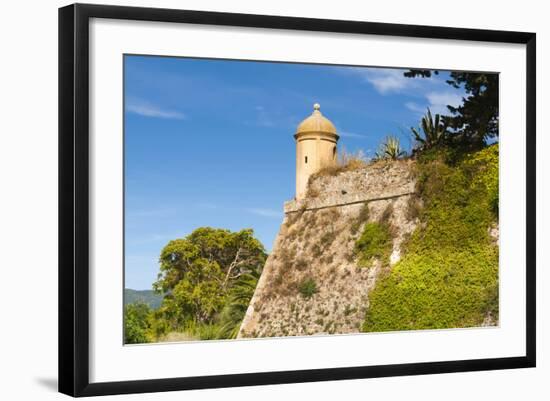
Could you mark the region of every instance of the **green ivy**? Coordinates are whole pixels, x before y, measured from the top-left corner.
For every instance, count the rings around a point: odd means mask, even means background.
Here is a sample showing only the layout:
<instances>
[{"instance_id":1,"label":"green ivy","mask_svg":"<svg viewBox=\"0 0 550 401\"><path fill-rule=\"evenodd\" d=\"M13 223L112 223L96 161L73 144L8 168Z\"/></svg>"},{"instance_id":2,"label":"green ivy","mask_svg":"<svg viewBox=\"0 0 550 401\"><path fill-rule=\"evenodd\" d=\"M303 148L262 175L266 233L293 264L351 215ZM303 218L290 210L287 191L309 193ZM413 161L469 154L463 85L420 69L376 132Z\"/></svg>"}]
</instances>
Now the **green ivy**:
<instances>
[{"instance_id":1,"label":"green ivy","mask_svg":"<svg viewBox=\"0 0 550 401\"><path fill-rule=\"evenodd\" d=\"M424 207L420 212L420 224L406 245L402 260L380 279L369 296L370 305L363 326L363 332L417 329L433 329L479 326L488 314L498 320L498 248L489 237L488 229L498 218L498 143L475 153L463 155L460 159L451 164L442 157L433 157L418 162L418 191L424 202Z\"/></svg>"},{"instance_id":2,"label":"green ivy","mask_svg":"<svg viewBox=\"0 0 550 401\"><path fill-rule=\"evenodd\" d=\"M358 256L359 260L359 265L364 266L369 266L373 258L379 258L383 260L387 259L391 250L392 240L387 224L374 222L365 223L365 226L361 235L357 240L355 244L355 252Z\"/></svg>"}]
</instances>

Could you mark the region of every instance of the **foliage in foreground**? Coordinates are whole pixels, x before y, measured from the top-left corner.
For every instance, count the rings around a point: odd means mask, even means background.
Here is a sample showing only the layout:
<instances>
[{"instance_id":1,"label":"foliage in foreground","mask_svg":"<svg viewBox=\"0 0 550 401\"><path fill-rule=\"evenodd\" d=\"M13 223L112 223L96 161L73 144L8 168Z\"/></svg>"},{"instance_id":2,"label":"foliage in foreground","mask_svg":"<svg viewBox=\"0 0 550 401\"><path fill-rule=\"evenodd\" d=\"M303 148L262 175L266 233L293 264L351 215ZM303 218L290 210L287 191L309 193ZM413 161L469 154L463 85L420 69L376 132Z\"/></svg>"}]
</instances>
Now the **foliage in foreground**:
<instances>
[{"instance_id":1,"label":"foliage in foreground","mask_svg":"<svg viewBox=\"0 0 550 401\"><path fill-rule=\"evenodd\" d=\"M153 328L157 325L161 325L161 329L153 330L155 332L150 337L151 341L176 341L230 339L236 338L241 324L259 279L260 271L254 271L241 276L230 289L224 306L219 313L218 312L210 322L197 322L196 320L190 319L181 325L176 327L168 326L166 321L163 315L157 314L153 319Z\"/></svg>"},{"instance_id":2,"label":"foliage in foreground","mask_svg":"<svg viewBox=\"0 0 550 401\"><path fill-rule=\"evenodd\" d=\"M498 248L491 240L487 229L497 220L498 190L498 145L493 145L476 153L464 155L455 165L451 165L441 157L433 157L418 161L418 190L424 202L424 207L420 212L421 223L409 241L402 259L390 272L380 278L369 297L370 304L362 330L367 332L415 329L434 329L479 326L488 315L498 321Z\"/></svg>"},{"instance_id":3,"label":"foliage in foreground","mask_svg":"<svg viewBox=\"0 0 550 401\"><path fill-rule=\"evenodd\" d=\"M149 341L148 335L150 328L150 324L151 308L146 304L141 302L137 302L125 305L124 316L124 335L126 344L134 344L145 343Z\"/></svg>"},{"instance_id":4,"label":"foliage in foreground","mask_svg":"<svg viewBox=\"0 0 550 401\"><path fill-rule=\"evenodd\" d=\"M238 330L256 286L267 256L263 246L253 235L253 231L248 229L237 232L207 227L203 227L195 230L187 237L171 241L163 248L160 258L160 273L154 285L155 290L163 295L162 305L156 311L149 310L136 316L137 325L128 320L136 314L127 314L126 322L141 329L131 338L133 343L140 342L162 341L167 338L204 339L236 338Z\"/></svg>"}]
</instances>

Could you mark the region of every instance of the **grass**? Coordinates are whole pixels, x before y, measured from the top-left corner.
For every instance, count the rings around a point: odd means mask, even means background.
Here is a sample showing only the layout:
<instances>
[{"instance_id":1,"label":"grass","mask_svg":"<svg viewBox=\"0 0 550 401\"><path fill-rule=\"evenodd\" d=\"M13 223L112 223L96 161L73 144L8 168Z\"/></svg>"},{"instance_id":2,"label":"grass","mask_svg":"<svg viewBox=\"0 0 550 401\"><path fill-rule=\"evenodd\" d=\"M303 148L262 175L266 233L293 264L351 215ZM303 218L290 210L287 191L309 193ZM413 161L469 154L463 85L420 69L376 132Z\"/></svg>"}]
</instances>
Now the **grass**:
<instances>
[{"instance_id":1,"label":"grass","mask_svg":"<svg viewBox=\"0 0 550 401\"><path fill-rule=\"evenodd\" d=\"M498 320L498 247L493 244L488 234L488 227L498 219L498 145L494 145L472 154L467 154L453 164L440 157L434 157L429 160L419 161L417 188L423 203L423 208L415 211L421 223L409 240L401 260L377 282L376 286L369 296L370 304L361 330L369 332L415 329L434 329L479 326L489 314ZM385 237L372 226L373 238Z\"/></svg>"},{"instance_id":2,"label":"grass","mask_svg":"<svg viewBox=\"0 0 550 401\"><path fill-rule=\"evenodd\" d=\"M335 176L343 172L357 170L362 168L366 166L369 162L367 158L361 150L353 153L347 152L344 147L339 153L339 158L336 164L327 166L323 168L319 171L311 176L308 184L308 188L310 187L311 181L317 177L328 176Z\"/></svg>"},{"instance_id":3,"label":"grass","mask_svg":"<svg viewBox=\"0 0 550 401\"><path fill-rule=\"evenodd\" d=\"M185 327L177 331L170 332L160 338L160 342L188 341L199 340L211 340L229 338L226 334L226 332L223 326L219 324L200 324L192 321L187 323Z\"/></svg>"}]
</instances>

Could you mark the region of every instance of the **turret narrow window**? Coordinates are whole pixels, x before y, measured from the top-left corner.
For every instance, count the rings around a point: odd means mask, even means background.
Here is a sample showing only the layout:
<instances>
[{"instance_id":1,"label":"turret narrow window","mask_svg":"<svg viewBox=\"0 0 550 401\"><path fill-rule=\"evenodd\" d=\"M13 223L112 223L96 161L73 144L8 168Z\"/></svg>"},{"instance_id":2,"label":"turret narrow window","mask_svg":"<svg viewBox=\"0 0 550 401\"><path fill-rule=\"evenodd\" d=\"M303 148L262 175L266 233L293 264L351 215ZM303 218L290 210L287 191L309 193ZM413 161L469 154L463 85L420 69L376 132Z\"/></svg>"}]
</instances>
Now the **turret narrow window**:
<instances>
[{"instance_id":1,"label":"turret narrow window","mask_svg":"<svg viewBox=\"0 0 550 401\"><path fill-rule=\"evenodd\" d=\"M305 156L305 164L309 163L308 162L308 158L309 157Z\"/></svg>"}]
</instances>

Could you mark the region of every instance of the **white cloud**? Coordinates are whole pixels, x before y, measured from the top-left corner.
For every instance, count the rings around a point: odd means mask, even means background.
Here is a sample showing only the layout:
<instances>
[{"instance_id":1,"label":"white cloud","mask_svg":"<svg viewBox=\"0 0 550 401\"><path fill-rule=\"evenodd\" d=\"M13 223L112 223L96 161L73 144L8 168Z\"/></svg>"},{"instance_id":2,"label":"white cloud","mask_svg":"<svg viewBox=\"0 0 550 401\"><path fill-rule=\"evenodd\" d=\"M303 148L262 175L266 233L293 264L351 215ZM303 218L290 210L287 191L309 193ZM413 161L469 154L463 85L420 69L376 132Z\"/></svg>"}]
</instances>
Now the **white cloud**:
<instances>
[{"instance_id":1,"label":"white cloud","mask_svg":"<svg viewBox=\"0 0 550 401\"><path fill-rule=\"evenodd\" d=\"M276 218L282 218L283 214L282 211L278 210L262 208L251 208L246 210L249 212L263 217Z\"/></svg>"},{"instance_id":2,"label":"white cloud","mask_svg":"<svg viewBox=\"0 0 550 401\"><path fill-rule=\"evenodd\" d=\"M444 114L448 116L449 112L446 105L450 105L456 107L462 104L462 94L446 91L444 92L429 92L425 94L426 101L425 105L414 102L409 102L405 103L405 107L412 111L421 115L425 114L428 108L431 110L432 114Z\"/></svg>"},{"instance_id":3,"label":"white cloud","mask_svg":"<svg viewBox=\"0 0 550 401\"><path fill-rule=\"evenodd\" d=\"M403 74L406 70L394 69L390 69L354 68L350 70L361 75L364 79L366 81L373 85L376 90L381 94L398 93L413 86L415 83L413 79L405 77Z\"/></svg>"},{"instance_id":4,"label":"white cloud","mask_svg":"<svg viewBox=\"0 0 550 401\"><path fill-rule=\"evenodd\" d=\"M423 114L427 111L427 107L425 107L414 102L406 102L405 105L406 108L410 110L418 113Z\"/></svg>"},{"instance_id":5,"label":"white cloud","mask_svg":"<svg viewBox=\"0 0 550 401\"><path fill-rule=\"evenodd\" d=\"M148 102L136 99L127 100L126 111L143 116L156 118L173 119L177 119L181 120L186 119L186 115L178 111L173 110L169 110L163 109Z\"/></svg>"},{"instance_id":6,"label":"white cloud","mask_svg":"<svg viewBox=\"0 0 550 401\"><path fill-rule=\"evenodd\" d=\"M342 69L341 71L352 73L362 78L364 82L370 83L380 94L384 95L392 93L405 93L410 95L426 97L430 106L442 110L440 106L453 105L457 105L461 103L461 95L454 92L446 91L433 91L438 87L445 84L445 81L435 76L431 78L408 78L403 75L408 70L402 69L380 68L355 68ZM422 106L416 103L410 103L405 105L410 109L416 111L417 108Z\"/></svg>"},{"instance_id":7,"label":"white cloud","mask_svg":"<svg viewBox=\"0 0 550 401\"><path fill-rule=\"evenodd\" d=\"M450 105L455 107L462 104L462 95L455 92L430 92L425 95L429 103L429 106L433 113L448 114L448 110L446 106Z\"/></svg>"}]
</instances>

